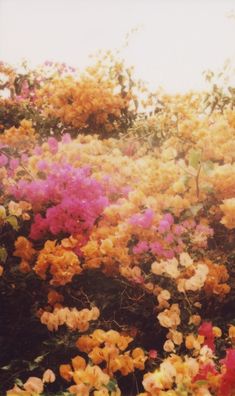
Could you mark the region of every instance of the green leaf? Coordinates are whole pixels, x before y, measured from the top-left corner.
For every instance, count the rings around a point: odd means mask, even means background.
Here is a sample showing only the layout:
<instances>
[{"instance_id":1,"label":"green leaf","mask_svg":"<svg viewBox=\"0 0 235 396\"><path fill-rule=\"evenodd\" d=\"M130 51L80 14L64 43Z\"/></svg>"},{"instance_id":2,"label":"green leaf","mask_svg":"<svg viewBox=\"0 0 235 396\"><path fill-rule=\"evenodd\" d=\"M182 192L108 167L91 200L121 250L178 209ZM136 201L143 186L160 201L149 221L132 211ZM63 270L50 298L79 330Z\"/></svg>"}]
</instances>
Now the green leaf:
<instances>
[{"instance_id":1,"label":"green leaf","mask_svg":"<svg viewBox=\"0 0 235 396\"><path fill-rule=\"evenodd\" d=\"M195 150L191 150L189 154L189 165L196 169L197 169L200 163L201 159L201 151Z\"/></svg>"},{"instance_id":2,"label":"green leaf","mask_svg":"<svg viewBox=\"0 0 235 396\"><path fill-rule=\"evenodd\" d=\"M211 161L209 160L203 163L203 169L206 175L209 175L207 176L211 175L214 168L214 163Z\"/></svg>"},{"instance_id":3,"label":"green leaf","mask_svg":"<svg viewBox=\"0 0 235 396\"><path fill-rule=\"evenodd\" d=\"M201 188L201 190L208 193L212 193L214 190L214 189L213 185L209 183L205 183Z\"/></svg>"},{"instance_id":4,"label":"green leaf","mask_svg":"<svg viewBox=\"0 0 235 396\"><path fill-rule=\"evenodd\" d=\"M198 386L203 386L208 384L208 381L204 380L199 380L194 383Z\"/></svg>"},{"instance_id":5,"label":"green leaf","mask_svg":"<svg viewBox=\"0 0 235 396\"><path fill-rule=\"evenodd\" d=\"M7 370L11 369L12 365L11 367L11 364L4 366L0 368L2 370Z\"/></svg>"},{"instance_id":6,"label":"green leaf","mask_svg":"<svg viewBox=\"0 0 235 396\"><path fill-rule=\"evenodd\" d=\"M45 356L46 355L41 355L37 357L33 360L35 361L33 362L38 363L42 362Z\"/></svg>"},{"instance_id":7,"label":"green leaf","mask_svg":"<svg viewBox=\"0 0 235 396\"><path fill-rule=\"evenodd\" d=\"M15 384L19 386L19 387L23 387L23 383L18 377L15 381Z\"/></svg>"},{"instance_id":8,"label":"green leaf","mask_svg":"<svg viewBox=\"0 0 235 396\"><path fill-rule=\"evenodd\" d=\"M117 387L117 383L115 379L111 379L106 386L107 389L111 392L115 391Z\"/></svg>"},{"instance_id":9,"label":"green leaf","mask_svg":"<svg viewBox=\"0 0 235 396\"><path fill-rule=\"evenodd\" d=\"M0 247L0 262L5 263L7 258L7 252L5 248L4 247Z\"/></svg>"},{"instance_id":10,"label":"green leaf","mask_svg":"<svg viewBox=\"0 0 235 396\"><path fill-rule=\"evenodd\" d=\"M31 371L38 367L39 366L38 363L33 363L29 362L28 366L30 371Z\"/></svg>"},{"instance_id":11,"label":"green leaf","mask_svg":"<svg viewBox=\"0 0 235 396\"><path fill-rule=\"evenodd\" d=\"M180 177L180 181L182 181L184 185L187 185L188 181L189 183L190 177L190 176L186 174L187 175L182 175L184 176Z\"/></svg>"},{"instance_id":12,"label":"green leaf","mask_svg":"<svg viewBox=\"0 0 235 396\"><path fill-rule=\"evenodd\" d=\"M200 204L193 205L190 209L190 210L195 217L200 210L201 209L203 208L203 204L199 203Z\"/></svg>"},{"instance_id":13,"label":"green leaf","mask_svg":"<svg viewBox=\"0 0 235 396\"><path fill-rule=\"evenodd\" d=\"M19 229L18 221L16 217L14 216L9 216L6 220L12 227L14 230L18 231Z\"/></svg>"}]
</instances>

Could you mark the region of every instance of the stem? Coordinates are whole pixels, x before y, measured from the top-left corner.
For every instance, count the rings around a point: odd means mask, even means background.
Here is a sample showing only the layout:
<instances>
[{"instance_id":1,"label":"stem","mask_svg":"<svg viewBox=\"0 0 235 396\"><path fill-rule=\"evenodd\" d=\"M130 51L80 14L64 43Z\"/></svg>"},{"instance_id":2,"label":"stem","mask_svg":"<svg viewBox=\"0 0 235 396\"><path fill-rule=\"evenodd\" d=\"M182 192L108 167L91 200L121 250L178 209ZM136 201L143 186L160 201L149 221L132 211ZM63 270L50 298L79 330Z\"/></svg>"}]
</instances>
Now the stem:
<instances>
[{"instance_id":1,"label":"stem","mask_svg":"<svg viewBox=\"0 0 235 396\"><path fill-rule=\"evenodd\" d=\"M196 177L195 181L196 183L196 190L197 198L199 199L200 192L199 185L199 179L201 168L201 163L200 163Z\"/></svg>"}]
</instances>

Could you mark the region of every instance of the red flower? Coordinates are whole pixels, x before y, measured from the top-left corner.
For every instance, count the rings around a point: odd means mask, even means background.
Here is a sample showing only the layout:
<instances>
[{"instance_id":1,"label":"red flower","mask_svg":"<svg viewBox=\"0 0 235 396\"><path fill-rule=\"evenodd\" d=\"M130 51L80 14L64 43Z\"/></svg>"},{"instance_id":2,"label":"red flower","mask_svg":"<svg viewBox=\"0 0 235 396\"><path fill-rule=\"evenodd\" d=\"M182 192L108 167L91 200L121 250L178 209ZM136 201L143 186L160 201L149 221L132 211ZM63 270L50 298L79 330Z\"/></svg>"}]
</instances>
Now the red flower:
<instances>
[{"instance_id":1,"label":"red flower","mask_svg":"<svg viewBox=\"0 0 235 396\"><path fill-rule=\"evenodd\" d=\"M212 363L208 363L206 364L201 366L197 375L193 378L193 382L195 382L201 380L207 380L208 374L214 375L212 376L219 374Z\"/></svg>"},{"instance_id":2,"label":"red flower","mask_svg":"<svg viewBox=\"0 0 235 396\"><path fill-rule=\"evenodd\" d=\"M223 358L220 362L225 366L226 370L222 376L218 396L232 396L232 392L235 391L235 349L226 349L226 356L224 360Z\"/></svg>"},{"instance_id":3,"label":"red flower","mask_svg":"<svg viewBox=\"0 0 235 396\"><path fill-rule=\"evenodd\" d=\"M215 346L214 341L215 335L214 337L212 323L210 322L203 322L199 328L198 330L198 334L203 336L205 337L204 341L204 345L206 345L214 352L215 350Z\"/></svg>"}]
</instances>

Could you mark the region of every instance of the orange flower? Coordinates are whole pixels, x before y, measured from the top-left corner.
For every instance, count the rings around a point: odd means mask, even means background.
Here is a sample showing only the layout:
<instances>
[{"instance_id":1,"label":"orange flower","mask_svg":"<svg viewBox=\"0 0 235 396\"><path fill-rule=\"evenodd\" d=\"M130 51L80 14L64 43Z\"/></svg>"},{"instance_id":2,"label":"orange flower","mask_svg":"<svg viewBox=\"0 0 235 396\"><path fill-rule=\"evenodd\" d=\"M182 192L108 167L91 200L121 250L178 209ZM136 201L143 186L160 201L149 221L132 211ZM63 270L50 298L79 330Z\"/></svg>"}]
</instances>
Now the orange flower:
<instances>
[{"instance_id":1,"label":"orange flower","mask_svg":"<svg viewBox=\"0 0 235 396\"><path fill-rule=\"evenodd\" d=\"M21 258L28 262L31 261L36 252L33 248L32 245L32 243L22 236L19 236L15 242L15 250L13 254L13 255Z\"/></svg>"},{"instance_id":2,"label":"orange flower","mask_svg":"<svg viewBox=\"0 0 235 396\"><path fill-rule=\"evenodd\" d=\"M72 367L69 365L71 364L63 364L59 366L59 372L62 378L69 382L72 378L73 376L72 372L73 374Z\"/></svg>"},{"instance_id":3,"label":"orange flower","mask_svg":"<svg viewBox=\"0 0 235 396\"><path fill-rule=\"evenodd\" d=\"M99 341L94 338L91 338L91 337L87 335L82 335L84 336L79 337L76 343L77 348L82 352L84 352L88 353L95 347L99 345Z\"/></svg>"},{"instance_id":4,"label":"orange flower","mask_svg":"<svg viewBox=\"0 0 235 396\"><path fill-rule=\"evenodd\" d=\"M64 298L61 294L54 290L50 290L48 293L47 297L48 303L48 304L53 305L54 305L59 302L63 302Z\"/></svg>"},{"instance_id":5,"label":"orange flower","mask_svg":"<svg viewBox=\"0 0 235 396\"><path fill-rule=\"evenodd\" d=\"M80 262L76 254L71 250L67 249L60 245L56 245L56 241L47 241L44 246L44 247L40 252L34 268L35 272L43 279L46 279L46 275L48 268L52 276L50 283L56 285L64 285L72 280L73 276L81 273L82 269L80 265Z\"/></svg>"},{"instance_id":6,"label":"orange flower","mask_svg":"<svg viewBox=\"0 0 235 396\"><path fill-rule=\"evenodd\" d=\"M77 356L72 359L72 365L74 370L82 369L83 370L85 369L86 365L85 358L84 360L81 356Z\"/></svg>"}]
</instances>

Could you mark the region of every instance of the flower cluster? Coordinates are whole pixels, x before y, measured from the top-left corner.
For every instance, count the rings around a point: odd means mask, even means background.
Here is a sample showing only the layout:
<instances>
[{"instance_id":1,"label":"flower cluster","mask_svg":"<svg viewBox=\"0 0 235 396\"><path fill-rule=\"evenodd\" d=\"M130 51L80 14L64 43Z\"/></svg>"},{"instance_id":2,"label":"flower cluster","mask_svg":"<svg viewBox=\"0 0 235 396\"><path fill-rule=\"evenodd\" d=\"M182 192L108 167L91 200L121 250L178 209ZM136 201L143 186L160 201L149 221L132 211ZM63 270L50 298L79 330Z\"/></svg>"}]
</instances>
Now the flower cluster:
<instances>
[{"instance_id":1,"label":"flower cluster","mask_svg":"<svg viewBox=\"0 0 235 396\"><path fill-rule=\"evenodd\" d=\"M56 378L54 373L51 369L47 369L43 374L42 379L37 377L29 377L25 383L20 387L16 384L11 390L7 391L7 395L5 396L16 396L20 395L25 396L38 396L43 393L45 384L54 382Z\"/></svg>"},{"instance_id":2,"label":"flower cluster","mask_svg":"<svg viewBox=\"0 0 235 396\"><path fill-rule=\"evenodd\" d=\"M84 332L88 330L90 321L94 321L98 319L100 313L98 308L96 307L91 308L91 310L85 309L79 311L75 308L71 309L67 307L56 306L52 312L45 311L40 314L40 320L42 324L45 324L50 331L57 331L60 326L66 325L68 329L73 330L71 331L79 330L80 332Z\"/></svg>"},{"instance_id":3,"label":"flower cluster","mask_svg":"<svg viewBox=\"0 0 235 396\"><path fill-rule=\"evenodd\" d=\"M51 169L49 165L40 163L38 164L47 172L45 178L29 182L24 180L20 180L16 187L13 187L13 193L16 199L26 199L31 204L34 211L45 211L45 217L38 213L36 214L31 229L30 237L36 240L44 237L47 232L56 235L60 233L71 234L88 233L107 204L108 201L103 192L102 187L97 181L90 177L88 168L79 169L75 168L68 164L58 165L60 164L52 164Z\"/></svg>"},{"instance_id":4,"label":"flower cluster","mask_svg":"<svg viewBox=\"0 0 235 396\"><path fill-rule=\"evenodd\" d=\"M63 246L63 241L61 244L57 244L57 241L52 241L48 240L45 244L43 249L40 251L35 264L34 269L37 275L43 279L47 278L48 271L51 277L50 283L54 285L64 285L72 280L74 275L79 275L82 271L79 258L73 251L71 247L67 247Z\"/></svg>"},{"instance_id":5,"label":"flower cluster","mask_svg":"<svg viewBox=\"0 0 235 396\"><path fill-rule=\"evenodd\" d=\"M77 396L83 395L85 396L89 396L91 391L93 391L94 396L120 396L121 394L120 390L116 384L110 394L108 389L108 385L110 381L110 376L102 370L99 366L95 365L87 364L84 358L78 355L72 359L71 364L64 364L60 365L59 371L62 378L69 382L73 379L76 385L73 385L68 388L69 392Z\"/></svg>"},{"instance_id":6,"label":"flower cluster","mask_svg":"<svg viewBox=\"0 0 235 396\"><path fill-rule=\"evenodd\" d=\"M3 134L0 135L0 145L4 146L8 146L14 149L22 151L27 151L27 152L34 147L37 141L37 137L38 137L34 128L33 127L32 122L33 121L24 119L20 122L20 126L18 128L14 127L9 128L11 129L6 129Z\"/></svg>"},{"instance_id":7,"label":"flower cluster","mask_svg":"<svg viewBox=\"0 0 235 396\"><path fill-rule=\"evenodd\" d=\"M91 335L82 335L77 341L76 345L81 352L85 352L94 364L98 364L105 363L105 370L109 375L113 375L116 371L120 371L124 376L134 371L135 369L144 370L147 357L141 348L135 348L131 351L124 352L133 340L133 338L129 336L120 334L119 332L112 330L106 332L100 329L96 329Z\"/></svg>"},{"instance_id":8,"label":"flower cluster","mask_svg":"<svg viewBox=\"0 0 235 396\"><path fill-rule=\"evenodd\" d=\"M34 376L17 383L6 395L38 396L47 392L91 396L118 396L140 392L142 382L144 390L141 396L235 396L235 327L232 312L234 305L234 273L233 268L235 233L235 133L235 111L227 105L221 114L217 107L211 113L204 109L205 94L166 95L159 92L159 98L150 97L154 116L141 117L133 124L136 113L134 87L130 71L125 71L122 63L110 63L107 55L107 68L90 68L82 76L66 65L47 63L35 72L26 71L19 79L15 70L0 63L0 69L6 76L5 87L10 90L10 98L0 100L0 249L0 280L3 323L5 327L6 346L12 342L11 363L1 367L1 374L11 377L18 369L19 353L23 366L22 371L35 370ZM18 318L21 338L33 328L32 345L38 341L37 325L50 341L36 344L41 356L36 359L27 351L31 363L24 359L24 342L18 350L9 327L16 321L9 316L15 306L24 308ZM56 385L54 372L48 370L42 375L50 359L62 377ZM132 125L127 134L103 139L124 130ZM52 360L53 345L59 350ZM70 363L64 364L64 350ZM79 355L72 358L76 349Z\"/></svg>"}]
</instances>

